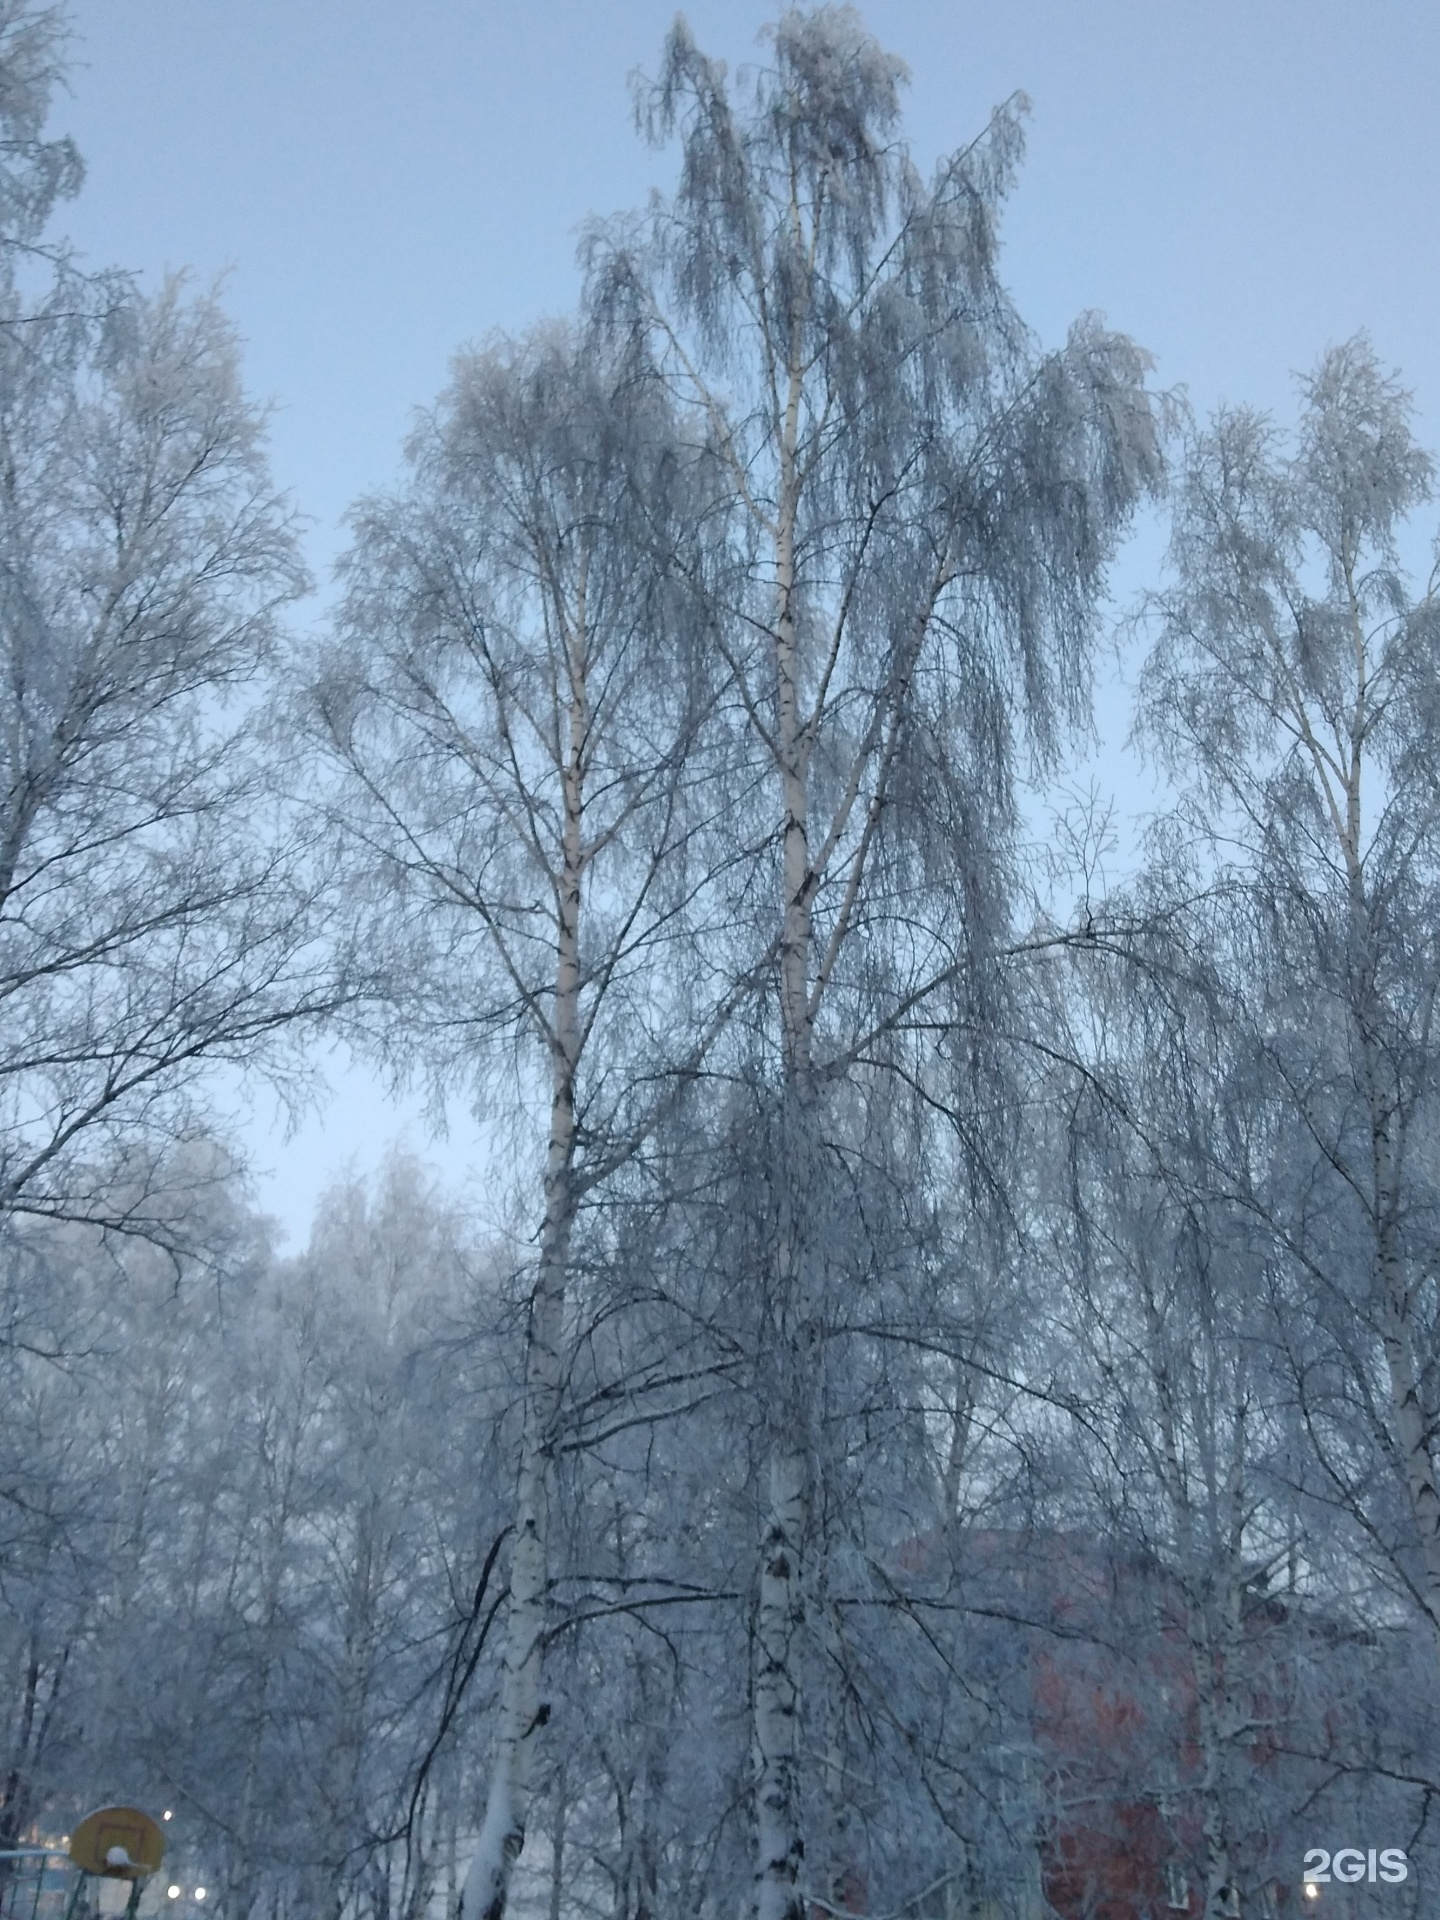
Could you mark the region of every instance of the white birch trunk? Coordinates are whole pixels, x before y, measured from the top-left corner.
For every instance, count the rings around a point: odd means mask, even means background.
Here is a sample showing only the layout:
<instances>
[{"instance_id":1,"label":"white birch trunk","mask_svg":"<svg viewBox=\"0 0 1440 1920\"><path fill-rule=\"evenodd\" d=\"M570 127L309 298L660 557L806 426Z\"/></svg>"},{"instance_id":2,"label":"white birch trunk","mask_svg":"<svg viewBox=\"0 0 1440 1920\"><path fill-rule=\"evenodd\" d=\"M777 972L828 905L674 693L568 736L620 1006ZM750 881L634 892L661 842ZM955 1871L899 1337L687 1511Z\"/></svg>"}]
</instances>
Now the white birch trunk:
<instances>
[{"instance_id":1,"label":"white birch trunk","mask_svg":"<svg viewBox=\"0 0 1440 1920\"><path fill-rule=\"evenodd\" d=\"M1373 1006L1361 1003L1353 1008L1365 1073L1371 1149L1371 1199L1376 1285L1395 1434L1421 1560L1420 1599L1432 1626L1440 1637L1440 1496L1412 1350L1413 1318L1399 1231L1402 1203L1395 1129L1397 1099L1374 1029ZM1348 876L1350 965L1355 982L1373 982L1376 975L1364 859L1362 801L1364 748L1373 719L1371 666L1352 558L1346 555L1345 573L1356 677L1342 810L1332 801L1331 810Z\"/></svg>"},{"instance_id":2,"label":"white birch trunk","mask_svg":"<svg viewBox=\"0 0 1440 1920\"><path fill-rule=\"evenodd\" d=\"M781 1442L772 1448L765 1529L761 1544L760 1592L756 1631L754 1710L757 1777L758 1920L800 1920L803 1911L797 1885L805 1851L799 1816L799 1641L805 1620L800 1577L800 1549L806 1524L808 1464L802 1452Z\"/></svg>"},{"instance_id":3,"label":"white birch trunk","mask_svg":"<svg viewBox=\"0 0 1440 1920\"><path fill-rule=\"evenodd\" d=\"M561 1389L566 1271L573 1211L568 1167L574 1112L569 1098L556 1099L552 1122L540 1267L532 1300L527 1362L525 1411L496 1747L481 1832L461 1895L461 1920L502 1920L512 1871L525 1842L536 1736L548 1717L548 1704L541 1699L549 1560L549 1522L555 1448L555 1429Z\"/></svg>"},{"instance_id":4,"label":"white birch trunk","mask_svg":"<svg viewBox=\"0 0 1440 1920\"><path fill-rule=\"evenodd\" d=\"M1396 1439L1405 1476L1408 1499L1421 1556L1421 1600L1431 1624L1440 1637L1440 1499L1412 1351L1412 1319L1403 1256L1397 1240L1400 1197L1388 1127L1380 1116L1371 1123L1374 1154L1378 1278L1382 1334Z\"/></svg>"},{"instance_id":5,"label":"white birch trunk","mask_svg":"<svg viewBox=\"0 0 1440 1920\"><path fill-rule=\"evenodd\" d=\"M808 1350L806 1284L810 1101L810 1033L811 879L807 831L807 749L802 738L794 605L794 539L797 496L794 462L801 385L798 370L791 377L781 445L781 492L776 541L776 617L777 727L783 807L783 913L781 955L781 1009L784 1089L777 1241L774 1268L779 1404L773 1411L766 1505L761 1535L753 1684L756 1772L757 1920L804 1920L799 1884L805 1853L800 1800L801 1641L805 1616L801 1561L809 1519L809 1464L805 1422L811 1356Z\"/></svg>"},{"instance_id":6,"label":"white birch trunk","mask_svg":"<svg viewBox=\"0 0 1440 1920\"><path fill-rule=\"evenodd\" d=\"M797 619L797 546L801 501L809 473L800 451L803 405L815 365L805 332L810 292L822 253L823 193L807 216L801 208L798 178L792 174L788 219L802 282L788 295L788 339L770 335L766 359L773 376L777 489L774 516L761 515L771 546L774 571L775 726L768 743L779 778L782 817L783 891L780 949L781 1105L776 1243L769 1280L775 1350L769 1357L768 1446L752 1680L758 1920L805 1920L801 1879L806 1856L801 1787L802 1654L806 1627L805 1555L811 1519L811 1419L822 1356L809 1188L814 1167L813 1028L819 1004L850 921L880 816L911 677L935 604L950 579L948 555L941 557L903 655L894 664L892 682L850 754L849 780L828 824L817 827L818 852L810 847L810 764L816 730L823 724L828 683L844 643L845 613L838 613L815 689L805 684ZM863 819L837 915L823 942L816 942L814 896L858 805ZM862 801L866 772L874 769L874 791Z\"/></svg>"},{"instance_id":7,"label":"white birch trunk","mask_svg":"<svg viewBox=\"0 0 1440 1920\"><path fill-rule=\"evenodd\" d=\"M1197 1715L1202 1767L1200 1791L1202 1829L1205 1847L1205 1920L1237 1920L1240 1910L1237 1890L1233 1885L1227 1809L1232 1735L1227 1662L1239 1656L1239 1589L1233 1577L1229 1579L1221 1649L1215 1649L1212 1623L1201 1608L1191 1632L1197 1684Z\"/></svg>"},{"instance_id":8,"label":"white birch trunk","mask_svg":"<svg viewBox=\"0 0 1440 1920\"><path fill-rule=\"evenodd\" d=\"M551 1049L552 1091L539 1266L532 1299L527 1341L524 1413L496 1744L481 1831L461 1892L460 1920L503 1920L513 1868L524 1846L537 1736L550 1715L542 1690L549 1579L549 1520L563 1374L566 1289L576 1197L573 1175L576 1076L580 1049L580 921L583 866L583 759L586 727L582 592L580 616L569 640L569 740L564 776L565 813L561 869L557 877L557 956Z\"/></svg>"}]
</instances>

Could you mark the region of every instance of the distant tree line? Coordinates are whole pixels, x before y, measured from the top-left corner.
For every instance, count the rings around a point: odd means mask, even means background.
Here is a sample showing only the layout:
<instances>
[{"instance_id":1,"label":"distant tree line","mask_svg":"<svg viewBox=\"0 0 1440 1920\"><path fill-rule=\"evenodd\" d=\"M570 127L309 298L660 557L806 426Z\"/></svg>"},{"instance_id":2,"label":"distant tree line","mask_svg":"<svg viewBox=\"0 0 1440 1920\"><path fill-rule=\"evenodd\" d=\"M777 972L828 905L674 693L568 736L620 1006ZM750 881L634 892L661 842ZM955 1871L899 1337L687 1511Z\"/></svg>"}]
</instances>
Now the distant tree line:
<instances>
[{"instance_id":1,"label":"distant tree line","mask_svg":"<svg viewBox=\"0 0 1440 1920\"><path fill-rule=\"evenodd\" d=\"M1145 353L1089 316L1047 350L1016 313L999 272L999 220L1022 154L1022 97L923 178L902 140L902 68L844 7L783 14L756 69L732 79L676 21L636 119L680 164L674 192L586 234L577 314L459 355L392 492L359 502L328 629L302 638L285 614L309 583L216 300L87 269L48 234L81 164L46 128L66 46L61 8L0 1L0 1848L55 1833L107 1796L169 1807L174 1856L226 1920L912 1915L918 1920L1276 1920L1299 1906L1306 1849L1400 1849L1407 1877L1367 1895L1412 1915L1433 1872L1440 1657L1440 1055L1440 673L1435 594L1401 563L1433 477L1404 390L1362 337L1323 355L1288 427L1237 407L1202 422L1151 386ZM323 1196L305 1252L279 1256L211 1107L217 1069L301 1091L322 1038L475 1109L495 1131L496 1188L483 1230L408 1160ZM1108 820L1072 804L1040 847L1034 822L1085 735L1115 553L1138 512L1169 515L1168 558L1133 614L1138 736L1168 779L1123 885L1107 885Z\"/></svg>"}]
</instances>

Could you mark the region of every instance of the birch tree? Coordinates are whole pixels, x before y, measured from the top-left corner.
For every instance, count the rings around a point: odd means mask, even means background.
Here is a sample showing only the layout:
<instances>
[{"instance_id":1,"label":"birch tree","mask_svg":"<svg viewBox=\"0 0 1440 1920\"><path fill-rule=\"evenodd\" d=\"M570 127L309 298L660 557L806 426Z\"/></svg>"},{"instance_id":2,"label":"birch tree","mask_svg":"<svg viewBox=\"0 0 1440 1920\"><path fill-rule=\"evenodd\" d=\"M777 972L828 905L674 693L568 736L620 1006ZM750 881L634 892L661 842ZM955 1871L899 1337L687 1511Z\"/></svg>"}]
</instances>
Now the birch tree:
<instances>
[{"instance_id":1,"label":"birch tree","mask_svg":"<svg viewBox=\"0 0 1440 1920\"><path fill-rule=\"evenodd\" d=\"M36 334L1 331L0 638L5 670L0 716L0 970L6 1034L0 1050L0 1209L98 1215L108 1181L125 1187L134 1224L153 1215L143 1171L195 1122L195 1076L207 1059L248 1065L271 1035L334 1004L331 975L314 946L313 894L253 727L226 708L266 670L278 641L277 612L303 585L288 510L270 489L261 447L261 419L240 392L236 344L217 306L171 285L152 300L135 294L96 324L80 365Z\"/></svg>"},{"instance_id":2,"label":"birch tree","mask_svg":"<svg viewBox=\"0 0 1440 1920\"><path fill-rule=\"evenodd\" d=\"M441 1081L518 1097L517 1162L540 1175L538 1251L527 1271L527 1343L501 1692L484 1822L462 1895L465 1920L498 1920L526 1830L537 1738L551 1711L543 1683L557 1447L560 1443L575 1233L583 1205L647 1138L672 1080L702 1060L734 984L696 948L704 899L707 792L700 758L710 694L694 608L674 590L682 551L693 561L695 469L676 439L663 395L639 356L603 353L558 328L460 357L450 389L412 441L406 494L359 509L338 646L327 659L314 696L325 748L342 771L338 822L350 840L355 888L370 888L373 939L389 958L399 1019L395 1057L422 1050Z\"/></svg>"},{"instance_id":3,"label":"birch tree","mask_svg":"<svg viewBox=\"0 0 1440 1920\"><path fill-rule=\"evenodd\" d=\"M1432 464L1413 438L1409 397L1362 338L1328 352L1302 387L1301 419L1292 435L1250 411L1228 409L1192 439L1178 496L1168 583L1152 602L1158 637L1141 692L1149 735L1192 784L1180 817L1230 900L1230 1014L1249 1035L1278 1119L1264 1178L1230 1164L1216 1173L1265 1225L1296 1284L1290 1333L1296 1394L1327 1480L1430 1625L1440 1634L1440 1504L1434 1450L1440 1399L1435 1337L1440 1238L1432 1155L1437 1120L1436 941L1440 921L1435 579L1417 593L1400 562L1407 519L1429 494Z\"/></svg>"},{"instance_id":4,"label":"birch tree","mask_svg":"<svg viewBox=\"0 0 1440 1920\"><path fill-rule=\"evenodd\" d=\"M513 1342L504 1340L488 1251L413 1165L393 1158L369 1191L354 1185L322 1195L310 1247L299 1259L278 1260L233 1168L214 1168L187 1222L191 1257L73 1223L13 1222L7 1234L7 1339L0 1362L8 1419L0 1443L0 1486L25 1498L0 1510L0 1827L10 1845L36 1821L49 1834L103 1795L172 1807L180 1879L199 1879L226 1920L250 1913L422 1913L445 1856L447 1815L427 1789L443 1771L448 1795L471 1791L479 1770L462 1762L485 1680L449 1716L442 1767L416 1780L442 1717L443 1673L469 1653L476 1542L497 1534Z\"/></svg>"},{"instance_id":5,"label":"birch tree","mask_svg":"<svg viewBox=\"0 0 1440 1920\"><path fill-rule=\"evenodd\" d=\"M280 610L304 589L292 514L266 472L263 416L241 389L238 344L216 301L172 281L150 297L119 275L83 276L46 227L58 201L78 189L81 167L71 142L44 134L51 93L64 68L62 10L8 0L0 8L0 1005L0 1210L93 1216L124 1209L132 1226L161 1229L162 1204L146 1191L145 1165L179 1164L170 1147L199 1124L196 1082L205 1060L249 1064L280 1029L335 999L314 945L313 890L256 733L240 715L277 650Z\"/></svg>"},{"instance_id":6,"label":"birch tree","mask_svg":"<svg viewBox=\"0 0 1440 1920\"><path fill-rule=\"evenodd\" d=\"M656 83L639 92L639 121L655 141L679 138L680 186L645 222L596 230L590 245L592 299L613 324L645 339L725 477L731 500L728 585L706 592L749 760L736 792L736 840L751 851L736 915L741 969L772 939L778 942L763 1080L774 1112L766 1263L768 1458L757 1563L753 1677L757 1903L761 1920L796 1920L827 1887L805 1883L803 1655L817 1437L810 1424L822 1362L826 1283L813 1212L823 1151L822 1092L886 1050L901 1027L949 1018L1001 939L1016 746L1022 737L1043 754L1082 707L1095 600L1118 529L1159 466L1140 353L1091 318L1058 353L1038 350L997 278L997 220L1020 154L1022 100L998 110L984 134L922 181L900 139L901 62L880 49L848 8L785 13L770 36L770 62L734 86L677 21Z\"/></svg>"},{"instance_id":7,"label":"birch tree","mask_svg":"<svg viewBox=\"0 0 1440 1920\"><path fill-rule=\"evenodd\" d=\"M108 1658L110 1646L130 1643L138 1659L158 1556L163 1556L165 1503L173 1490L174 1432L183 1411L182 1381L196 1374L205 1281L178 1298L174 1259L140 1240L105 1235L91 1226L11 1218L3 1229L3 1339L0 1348L0 1702L0 1829L6 1845L80 1782L98 1750L127 1746L124 1662ZM193 1195L190 1238L206 1244L211 1279L254 1258L256 1224L237 1206L233 1165L221 1151L192 1142L188 1153L207 1152L211 1163L203 1172L177 1170L166 1182Z\"/></svg>"},{"instance_id":8,"label":"birch tree","mask_svg":"<svg viewBox=\"0 0 1440 1920\"><path fill-rule=\"evenodd\" d=\"M1142 964L1101 953L1066 955L1053 970L1067 980L1048 1030L1075 1062L1049 1103L1065 1133L1051 1142L1062 1227L1054 1259L1064 1290L1053 1304L1079 1463L1098 1536L1159 1572L1171 1665L1193 1692L1193 1763L1179 1741L1148 1756L1150 1777L1131 1786L1132 1798L1152 1794L1170 1823L1175 1857L1198 1870L1206 1920L1232 1917L1274 1864L1257 1851L1260 1821L1251 1755L1257 1741L1282 1739L1294 1689L1275 1646L1290 1622L1268 1597L1288 1569L1293 1600L1297 1545L1294 1499L1287 1496L1283 1377L1276 1365L1266 1234L1211 1178L1217 1160L1240 1160L1266 1133L1244 1039L1233 1030L1179 941L1159 955L1177 929L1155 914L1165 933L1152 936ZM1142 927L1153 915L1132 898L1123 917ZM1175 1830L1182 1811L1193 1834Z\"/></svg>"},{"instance_id":9,"label":"birch tree","mask_svg":"<svg viewBox=\"0 0 1440 1920\"><path fill-rule=\"evenodd\" d=\"M84 172L74 142L66 137L46 139L46 126L52 93L63 74L66 22L62 6L35 5L35 0L5 0L0 9L0 277L6 306L14 299L14 275L40 246L56 202L76 194ZM5 312L5 324L13 327L18 317L13 310Z\"/></svg>"}]
</instances>

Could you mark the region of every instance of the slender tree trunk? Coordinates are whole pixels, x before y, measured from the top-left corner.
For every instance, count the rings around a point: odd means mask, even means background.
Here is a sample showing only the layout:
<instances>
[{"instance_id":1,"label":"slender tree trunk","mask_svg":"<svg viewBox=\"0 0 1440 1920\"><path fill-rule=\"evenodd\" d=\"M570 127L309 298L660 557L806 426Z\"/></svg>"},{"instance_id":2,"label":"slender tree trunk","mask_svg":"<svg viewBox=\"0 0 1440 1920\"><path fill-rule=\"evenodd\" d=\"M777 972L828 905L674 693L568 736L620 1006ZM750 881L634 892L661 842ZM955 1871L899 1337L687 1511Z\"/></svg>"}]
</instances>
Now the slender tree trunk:
<instances>
[{"instance_id":1,"label":"slender tree trunk","mask_svg":"<svg viewBox=\"0 0 1440 1920\"><path fill-rule=\"evenodd\" d=\"M1421 1552L1422 1601L1434 1630L1440 1636L1440 1498L1412 1350L1409 1294L1398 1226L1400 1196L1388 1126L1379 1115L1372 1124L1375 1176L1375 1225L1382 1340L1387 1367L1396 1440L1399 1449L1413 1522Z\"/></svg>"},{"instance_id":2,"label":"slender tree trunk","mask_svg":"<svg viewBox=\"0 0 1440 1920\"><path fill-rule=\"evenodd\" d=\"M1393 1075L1386 1071L1374 1020L1377 973L1371 902L1367 892L1363 847L1362 785L1365 745L1374 719L1369 652L1352 555L1345 556L1345 575L1356 679L1350 722L1350 751L1344 786L1344 815L1333 809L1347 874L1349 963L1356 999L1352 1007L1364 1068L1370 1132L1375 1275L1395 1434L1421 1557L1421 1601L1434 1630L1440 1636L1440 1496L1414 1362L1411 1306L1399 1226L1403 1201L1395 1130L1399 1114Z\"/></svg>"},{"instance_id":3,"label":"slender tree trunk","mask_svg":"<svg viewBox=\"0 0 1440 1920\"><path fill-rule=\"evenodd\" d=\"M1202 1832L1205 1850L1205 1920L1235 1920L1239 1913L1238 1895L1233 1883L1227 1812L1229 1765L1229 1740L1226 1653L1235 1654L1236 1646L1216 1651L1211 1622L1202 1605L1197 1631L1191 1630L1197 1685L1197 1714L1202 1773L1200 1791Z\"/></svg>"},{"instance_id":4,"label":"slender tree trunk","mask_svg":"<svg viewBox=\"0 0 1440 1920\"><path fill-rule=\"evenodd\" d=\"M525 1841L536 1740L551 1711L542 1691L549 1570L549 1528L564 1361L565 1306L570 1249L577 1199L572 1167L575 1142L575 1083L581 1042L579 1012L581 891L584 861L582 834L585 721L581 639L571 635L571 693L569 753L565 771L565 815L562 869L557 881L557 958L552 1036L552 1091L540 1255L528 1329L522 1439L496 1746L481 1833L465 1880L460 1910L463 1920L502 1920L512 1873Z\"/></svg>"},{"instance_id":5,"label":"slender tree trunk","mask_svg":"<svg viewBox=\"0 0 1440 1920\"><path fill-rule=\"evenodd\" d=\"M761 1542L760 1596L756 1631L755 1736L757 1766L757 1838L759 1854L759 1920L801 1920L802 1909L797 1886L804 1848L799 1822L799 1655L804 1613L800 1582L800 1546L807 1522L807 1462L798 1448L778 1440L771 1453L765 1530Z\"/></svg>"},{"instance_id":6,"label":"slender tree trunk","mask_svg":"<svg viewBox=\"0 0 1440 1920\"><path fill-rule=\"evenodd\" d=\"M569 1808L568 1775L566 1767L562 1764L556 1777L554 1792L554 1807L551 1836L551 1865L548 1910L548 1920L561 1920L562 1898L564 1883L566 1830Z\"/></svg>"},{"instance_id":7,"label":"slender tree trunk","mask_svg":"<svg viewBox=\"0 0 1440 1920\"><path fill-rule=\"evenodd\" d=\"M829 1597L820 1606L818 1623L824 1638L828 1682L823 1768L828 1831L826 1837L826 1896L834 1906L844 1909L855 1896L857 1877L852 1848L848 1772L846 1760L847 1654L840 1611Z\"/></svg>"},{"instance_id":8,"label":"slender tree trunk","mask_svg":"<svg viewBox=\"0 0 1440 1920\"><path fill-rule=\"evenodd\" d=\"M950 1429L941 1485L940 1533L948 1555L953 1552L958 1526L961 1494L969 1453L975 1406L972 1382L965 1362L957 1356L953 1361L953 1380L951 1404L947 1411Z\"/></svg>"},{"instance_id":9,"label":"slender tree trunk","mask_svg":"<svg viewBox=\"0 0 1440 1920\"><path fill-rule=\"evenodd\" d=\"M535 1740L550 1711L541 1696L548 1574L549 1519L555 1454L555 1429L562 1381L565 1293L573 1209L570 1155L573 1132L573 1092L567 1081L557 1092L552 1111L540 1264L531 1307L523 1430L497 1743L481 1833L462 1896L461 1913L468 1920L499 1920L505 1909L511 1871L524 1843Z\"/></svg>"},{"instance_id":10,"label":"slender tree trunk","mask_svg":"<svg viewBox=\"0 0 1440 1920\"><path fill-rule=\"evenodd\" d=\"M225 1909L238 1920L248 1920L259 1898L257 1833L262 1821L259 1806L267 1730L272 1714L271 1696L279 1654L281 1594L283 1584L285 1543L291 1511L290 1499L298 1469L299 1431L288 1436L289 1450L277 1505L269 1524L264 1579L264 1610L261 1637L262 1652L259 1674L252 1683L247 1704L252 1723L232 1852L235 1868L226 1894ZM288 1438L280 1433L280 1416L277 1410L276 1454Z\"/></svg>"},{"instance_id":11,"label":"slender tree trunk","mask_svg":"<svg viewBox=\"0 0 1440 1920\"><path fill-rule=\"evenodd\" d=\"M444 1920L458 1920L460 1892L458 1868L458 1836L460 1788L458 1761L448 1770L444 1781L442 1818L444 1875Z\"/></svg>"},{"instance_id":12,"label":"slender tree trunk","mask_svg":"<svg viewBox=\"0 0 1440 1920\"><path fill-rule=\"evenodd\" d=\"M1385 1071L1372 1015L1376 973L1371 921L1362 860L1360 792L1362 723L1366 716L1363 637L1357 639L1360 680L1342 840L1349 882L1349 956L1352 980L1361 995L1353 1009L1365 1074L1371 1149L1371 1218L1382 1345L1386 1362L1395 1435L1421 1557L1421 1601L1433 1628L1440 1636L1440 1498L1412 1350L1412 1313L1399 1225L1403 1201L1395 1136L1398 1104L1391 1074ZM1360 635L1352 588L1352 619Z\"/></svg>"},{"instance_id":13,"label":"slender tree trunk","mask_svg":"<svg viewBox=\"0 0 1440 1920\"><path fill-rule=\"evenodd\" d=\"M809 1523L810 1469L807 1424L814 1356L807 1272L811 1109L809 977L812 930L811 881L807 827L807 744L802 737L794 602L794 538L796 497L793 456L800 388L798 374L793 380L785 424L780 512L776 548L777 618L776 632L777 724L783 811L783 915L781 953L782 1097L777 1231L773 1275L777 1372L760 1553L754 1684L758 1920L804 1920L799 1884L804 1857L799 1778L802 1639L805 1619L802 1558Z\"/></svg>"},{"instance_id":14,"label":"slender tree trunk","mask_svg":"<svg viewBox=\"0 0 1440 1920\"><path fill-rule=\"evenodd\" d=\"M536 1736L550 1715L542 1694L550 1509L562 1375L565 1292L574 1204L569 1166L574 1122L572 1089L566 1081L553 1103L539 1272L532 1298L527 1357L524 1418L497 1740L481 1834L465 1881L460 1910L464 1920L498 1920L504 1914L512 1868L524 1844Z\"/></svg>"},{"instance_id":15,"label":"slender tree trunk","mask_svg":"<svg viewBox=\"0 0 1440 1920\"><path fill-rule=\"evenodd\" d=\"M1196 1686L1196 1713L1201 1765L1199 1797L1205 1856L1205 1920L1238 1920L1239 1904L1232 1878L1229 1817L1231 1758L1237 1718L1233 1694L1237 1670L1244 1657L1242 1630L1243 1522L1248 1429L1243 1382L1236 1379L1224 1495L1226 1527L1223 1541L1210 1529L1199 1539L1181 1431L1182 1420L1166 1351L1166 1329L1149 1279L1143 1283L1142 1300L1150 1346L1149 1367L1157 1408L1163 1484L1170 1503L1183 1572L1188 1638ZM1213 1597L1217 1584L1222 1588L1222 1603L1217 1611Z\"/></svg>"},{"instance_id":16,"label":"slender tree trunk","mask_svg":"<svg viewBox=\"0 0 1440 1920\"><path fill-rule=\"evenodd\" d=\"M19 1726L13 1749L13 1759L0 1796L0 1845L10 1849L16 1845L29 1817L31 1794L28 1774L33 1760L31 1742L39 1691L40 1665L33 1647L26 1665ZM19 1862L0 1858L0 1900L5 1896L7 1881L15 1876Z\"/></svg>"}]
</instances>

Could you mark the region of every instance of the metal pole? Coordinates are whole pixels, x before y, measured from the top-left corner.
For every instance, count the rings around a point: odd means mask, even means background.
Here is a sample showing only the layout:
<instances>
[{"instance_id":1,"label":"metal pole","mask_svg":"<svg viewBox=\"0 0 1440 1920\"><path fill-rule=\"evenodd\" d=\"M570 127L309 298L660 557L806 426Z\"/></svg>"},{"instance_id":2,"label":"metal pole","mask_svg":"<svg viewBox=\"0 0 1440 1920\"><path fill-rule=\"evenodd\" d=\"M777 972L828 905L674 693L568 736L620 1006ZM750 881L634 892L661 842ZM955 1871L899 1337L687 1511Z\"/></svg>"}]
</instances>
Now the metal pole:
<instances>
[{"instance_id":1,"label":"metal pole","mask_svg":"<svg viewBox=\"0 0 1440 1920\"><path fill-rule=\"evenodd\" d=\"M76 1877L76 1881L65 1910L64 1920L74 1920L79 1906L82 1892L87 1876L83 1871L78 1871Z\"/></svg>"}]
</instances>

